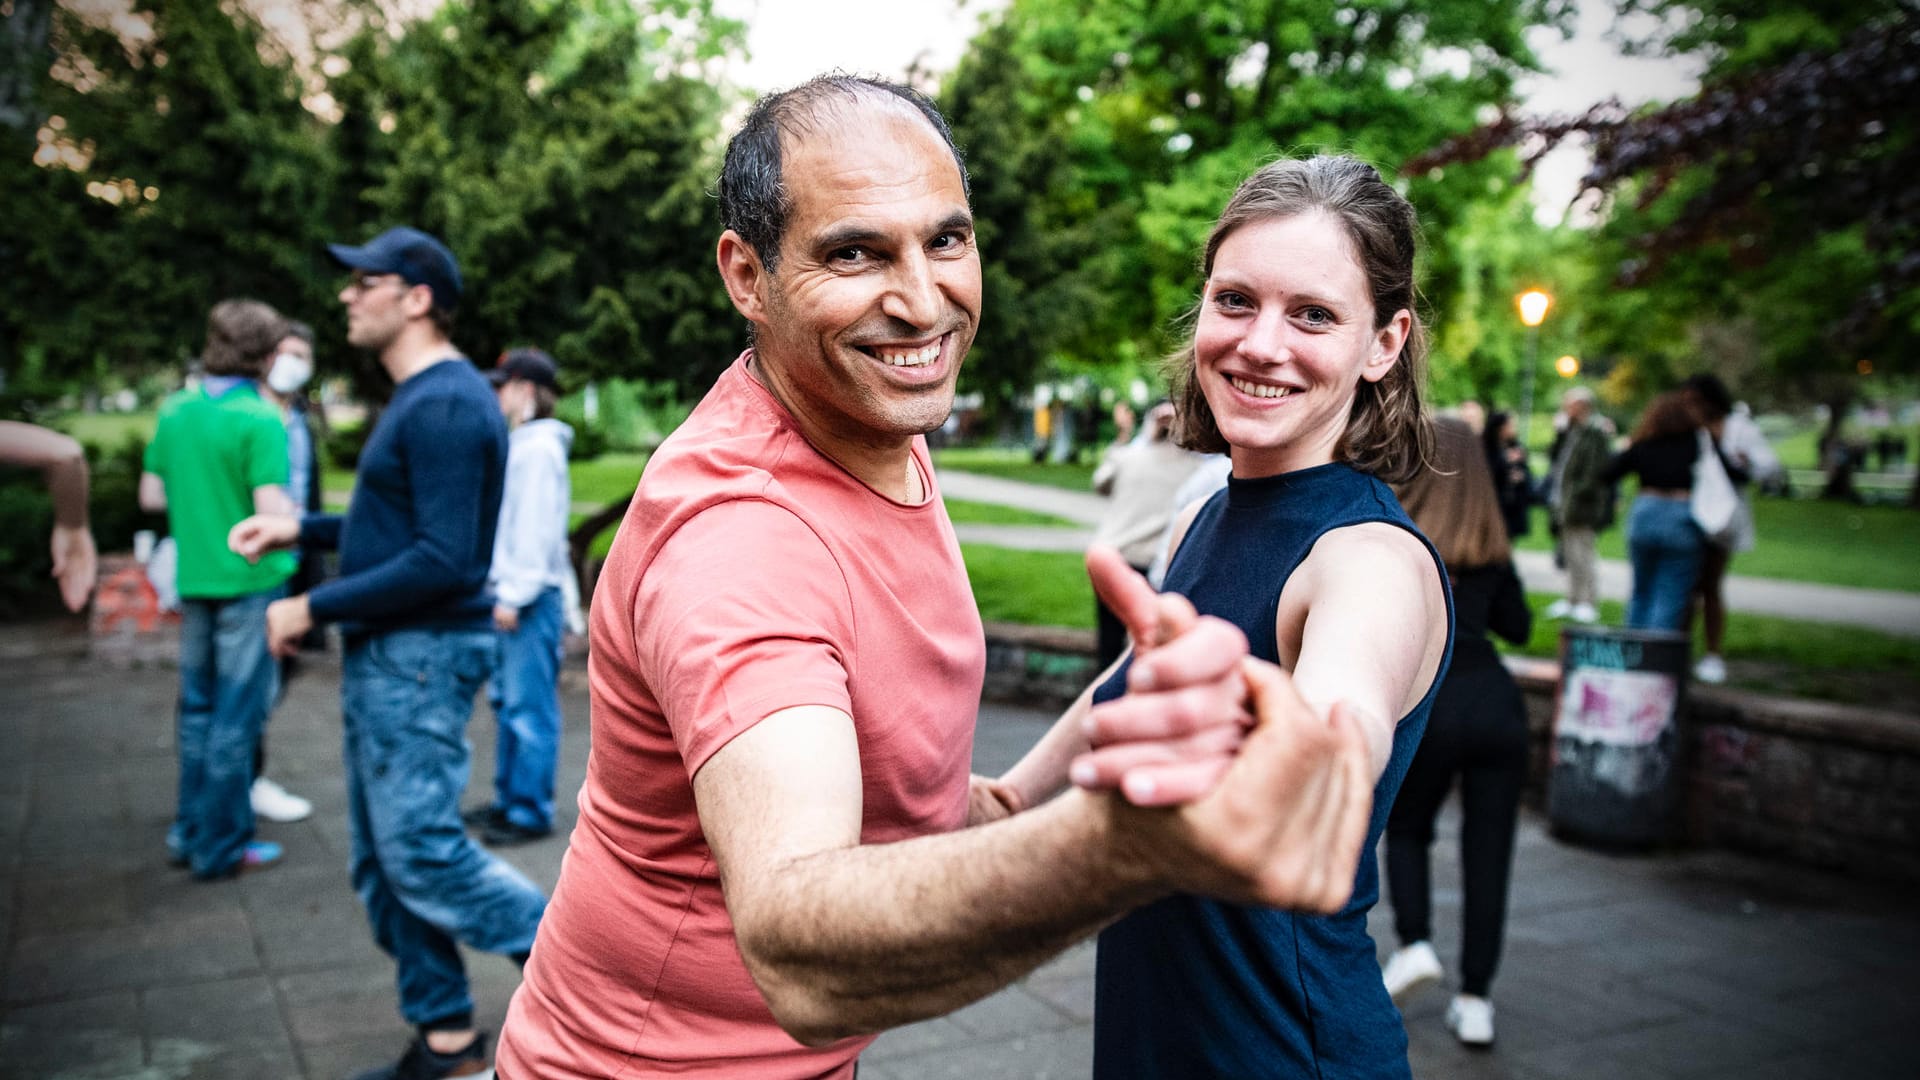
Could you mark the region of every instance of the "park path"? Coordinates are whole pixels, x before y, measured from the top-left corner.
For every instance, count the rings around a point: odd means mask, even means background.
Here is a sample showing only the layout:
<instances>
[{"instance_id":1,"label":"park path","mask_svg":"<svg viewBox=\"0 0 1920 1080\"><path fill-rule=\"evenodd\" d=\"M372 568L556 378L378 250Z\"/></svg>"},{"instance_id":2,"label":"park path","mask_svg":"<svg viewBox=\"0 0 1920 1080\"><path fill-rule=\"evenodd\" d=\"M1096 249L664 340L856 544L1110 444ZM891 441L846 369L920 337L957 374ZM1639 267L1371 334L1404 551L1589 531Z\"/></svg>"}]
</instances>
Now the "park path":
<instances>
[{"instance_id":1,"label":"park path","mask_svg":"<svg viewBox=\"0 0 1920 1080\"><path fill-rule=\"evenodd\" d=\"M944 469L938 472L942 494L949 498L989 503L1049 514L1078 523L1075 527L1015 526L960 524L955 527L960 540L1036 551L1083 552L1106 508L1106 497L956 470ZM1920 594L1775 580L1735 574L1727 578L1726 596L1729 607L1736 612L1858 627L1906 637L1920 637ZM1565 575L1554 568L1550 553L1521 551L1515 553L1515 565L1529 591L1557 594L1564 589ZM1625 602L1630 592L1631 570L1623 560L1600 560L1599 587L1602 598Z\"/></svg>"}]
</instances>

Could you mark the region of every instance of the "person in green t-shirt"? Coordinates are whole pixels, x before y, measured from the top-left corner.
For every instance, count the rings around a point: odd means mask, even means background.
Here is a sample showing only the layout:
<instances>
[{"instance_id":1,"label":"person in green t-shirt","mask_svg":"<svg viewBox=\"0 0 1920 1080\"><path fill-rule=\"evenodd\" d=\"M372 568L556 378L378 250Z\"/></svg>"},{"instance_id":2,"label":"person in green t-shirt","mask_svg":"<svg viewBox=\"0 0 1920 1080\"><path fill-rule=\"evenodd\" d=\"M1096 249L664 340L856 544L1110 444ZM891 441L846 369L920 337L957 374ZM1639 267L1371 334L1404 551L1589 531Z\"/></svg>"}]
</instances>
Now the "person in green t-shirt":
<instances>
[{"instance_id":1,"label":"person in green t-shirt","mask_svg":"<svg viewBox=\"0 0 1920 1080\"><path fill-rule=\"evenodd\" d=\"M287 437L278 410L260 398L257 383L287 330L287 321L269 306L253 300L225 300L210 311L200 382L170 396L162 405L154 435L145 452L139 495L142 508L165 513L178 551L178 587L182 609L178 743L180 766L178 812L167 841L176 861L186 864L197 879L212 880L279 860L280 846L255 840L250 796L258 740L274 694L277 671L268 650L265 612L295 568L294 557L281 552L251 563L227 550L226 536L232 525L255 513L293 514L285 489L289 476Z\"/></svg>"}]
</instances>

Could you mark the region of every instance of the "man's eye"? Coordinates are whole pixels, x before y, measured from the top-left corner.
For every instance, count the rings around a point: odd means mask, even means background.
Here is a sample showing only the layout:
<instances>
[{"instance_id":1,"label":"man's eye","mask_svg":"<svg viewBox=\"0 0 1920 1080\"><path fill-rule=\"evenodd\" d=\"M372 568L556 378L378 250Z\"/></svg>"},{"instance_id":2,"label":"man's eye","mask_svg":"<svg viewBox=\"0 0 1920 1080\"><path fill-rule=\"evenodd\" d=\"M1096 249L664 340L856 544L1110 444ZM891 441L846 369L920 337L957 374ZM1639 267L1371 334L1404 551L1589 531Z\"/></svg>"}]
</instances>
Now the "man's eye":
<instances>
[{"instance_id":1,"label":"man's eye","mask_svg":"<svg viewBox=\"0 0 1920 1080\"><path fill-rule=\"evenodd\" d=\"M938 235L932 240L931 247L935 250L950 250L965 246L965 236L957 232L947 232Z\"/></svg>"},{"instance_id":2,"label":"man's eye","mask_svg":"<svg viewBox=\"0 0 1920 1080\"><path fill-rule=\"evenodd\" d=\"M865 260L867 256L866 249L856 246L849 246L836 249L829 253L827 261L835 263L857 263Z\"/></svg>"}]
</instances>

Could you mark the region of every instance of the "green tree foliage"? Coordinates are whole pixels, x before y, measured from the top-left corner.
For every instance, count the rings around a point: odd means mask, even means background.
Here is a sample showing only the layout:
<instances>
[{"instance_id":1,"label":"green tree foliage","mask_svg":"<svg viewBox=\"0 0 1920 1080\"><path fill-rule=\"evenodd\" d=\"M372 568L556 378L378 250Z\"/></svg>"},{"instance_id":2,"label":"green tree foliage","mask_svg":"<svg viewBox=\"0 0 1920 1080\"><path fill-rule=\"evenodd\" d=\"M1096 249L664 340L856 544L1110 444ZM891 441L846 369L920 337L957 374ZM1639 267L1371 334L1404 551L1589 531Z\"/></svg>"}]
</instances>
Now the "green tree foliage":
<instances>
[{"instance_id":1,"label":"green tree foliage","mask_svg":"<svg viewBox=\"0 0 1920 1080\"><path fill-rule=\"evenodd\" d=\"M170 0L134 10L120 23L104 23L64 5L51 11L46 38L20 48L31 73L21 77L0 163L8 226L0 231L0 253L12 284L0 306L0 344L16 397L96 383L109 370L125 372L178 363L199 349L207 308L221 296L254 296L291 311L311 310L325 294L309 268L331 192L322 124L302 108L294 70L252 19L212 0Z\"/></svg>"},{"instance_id":2,"label":"green tree foliage","mask_svg":"<svg viewBox=\"0 0 1920 1080\"><path fill-rule=\"evenodd\" d=\"M1227 5L1200 0L1016 0L976 41L940 94L972 166L987 274L988 316L969 366L970 385L1002 400L1066 364L1139 363L1165 352L1197 290L1195 259L1210 223L1238 180L1279 153L1337 150L1359 154L1389 171L1441 138L1473 128L1483 110L1511 102L1515 77L1535 65L1521 33L1531 23L1564 23L1569 5L1542 0L1466 4L1450 0L1387 0L1363 3L1261 1ZM1406 184L1426 223L1428 297L1443 320L1514 275L1507 252L1457 250L1474 207L1498 202L1504 227L1525 229L1524 210L1501 181L1511 171L1481 163L1415 176ZM1488 330L1445 361L1449 375L1471 383L1494 379L1512 364L1512 340ZM1476 378L1464 364L1476 354L1486 370Z\"/></svg>"},{"instance_id":3,"label":"green tree foliage","mask_svg":"<svg viewBox=\"0 0 1920 1080\"><path fill-rule=\"evenodd\" d=\"M1696 51L1709 60L1701 92L1693 98L1632 114L1609 102L1578 118L1506 118L1429 154L1425 163L1471 160L1502 146L1527 143L1529 160L1570 135L1590 139L1595 161L1586 186L1612 195L1611 213L1593 248L1601 282L1614 291L1595 332L1622 350L1645 350L1673 368L1697 366L1705 340L1739 338L1727 360L1766 389L1843 404L1855 393L1862 360L1878 371L1912 371L1920 344L1920 209L1912 179L1920 160L1912 103L1920 87L1920 12L1910 0L1797 0L1788 4L1731 0L1626 0L1625 11L1658 15L1669 28L1638 43L1643 51Z\"/></svg>"},{"instance_id":4,"label":"green tree foliage","mask_svg":"<svg viewBox=\"0 0 1920 1080\"><path fill-rule=\"evenodd\" d=\"M335 130L339 158L360 182L349 235L369 234L388 224L407 222L442 236L460 257L468 288L455 339L483 363L514 344L536 343L552 351L571 380L615 376L671 381L692 392L704 388L742 339L711 266L718 210L705 192L723 98L693 67L729 45L739 27L711 16L707 3L656 4L652 13L624 3L574 4L471 0L449 5L396 40L373 25L345 50L351 69L333 84L345 116Z\"/></svg>"},{"instance_id":5,"label":"green tree foliage","mask_svg":"<svg viewBox=\"0 0 1920 1080\"><path fill-rule=\"evenodd\" d=\"M319 329L323 370L350 365L363 392L384 388L371 359L345 348L336 297L343 275L324 253L325 240L362 241L388 225L408 223L442 235L461 259L468 287L454 339L483 363L511 344L538 343L557 354L570 381L616 374L701 389L744 338L710 266L718 216L705 191L715 167L718 120L730 102L707 76L712 60L739 45L740 25L712 14L710 1L451 0L422 21L393 24L376 3L304 4L316 51L279 40L239 5L210 0L153 0L116 19L87 4L48 9L37 0L15 0L21 19L9 22L0 49L19 63L0 84L0 181L8 195L0 255L16 287L0 300L0 333L10 396L26 402L184 362L199 348L206 310L223 296L255 295Z\"/></svg>"}]
</instances>

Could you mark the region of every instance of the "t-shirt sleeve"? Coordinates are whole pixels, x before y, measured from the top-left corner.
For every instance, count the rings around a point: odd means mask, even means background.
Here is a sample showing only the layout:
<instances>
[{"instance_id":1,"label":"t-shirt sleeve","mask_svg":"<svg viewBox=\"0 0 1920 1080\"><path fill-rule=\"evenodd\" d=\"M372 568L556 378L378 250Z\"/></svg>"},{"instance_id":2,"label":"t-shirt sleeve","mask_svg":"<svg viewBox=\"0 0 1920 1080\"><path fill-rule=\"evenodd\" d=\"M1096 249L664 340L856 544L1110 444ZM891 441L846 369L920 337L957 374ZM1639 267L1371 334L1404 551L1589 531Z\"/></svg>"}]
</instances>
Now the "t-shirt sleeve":
<instances>
[{"instance_id":1,"label":"t-shirt sleeve","mask_svg":"<svg viewBox=\"0 0 1920 1080\"><path fill-rule=\"evenodd\" d=\"M636 654L642 676L662 708L690 778L723 745L772 713L799 706L824 705L852 714L847 667L854 652L851 600L844 573L821 538L792 512L769 502L746 500L722 504L699 513L668 538L647 568L633 611Z\"/></svg>"},{"instance_id":2,"label":"t-shirt sleeve","mask_svg":"<svg viewBox=\"0 0 1920 1080\"><path fill-rule=\"evenodd\" d=\"M163 411L155 427L154 433L143 449L142 468L144 472L152 473L165 478L166 466L165 448L168 440L169 414Z\"/></svg>"}]
</instances>

